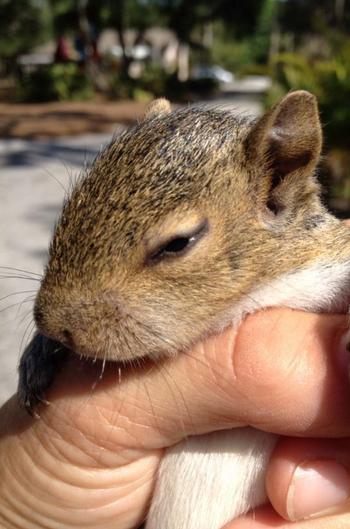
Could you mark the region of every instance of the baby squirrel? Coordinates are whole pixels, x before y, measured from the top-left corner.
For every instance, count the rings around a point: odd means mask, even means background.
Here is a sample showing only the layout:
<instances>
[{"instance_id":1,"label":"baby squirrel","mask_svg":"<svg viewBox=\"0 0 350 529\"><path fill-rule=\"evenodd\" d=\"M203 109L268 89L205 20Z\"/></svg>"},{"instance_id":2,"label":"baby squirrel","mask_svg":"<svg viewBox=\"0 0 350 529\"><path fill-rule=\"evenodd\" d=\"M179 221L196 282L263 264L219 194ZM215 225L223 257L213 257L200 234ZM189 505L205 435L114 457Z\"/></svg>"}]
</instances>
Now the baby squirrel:
<instances>
[{"instance_id":1,"label":"baby squirrel","mask_svg":"<svg viewBox=\"0 0 350 529\"><path fill-rule=\"evenodd\" d=\"M152 103L143 120L113 140L97 158L85 176L78 182L64 205L50 245L49 259L33 311L38 331L20 361L19 399L30 411L42 400L64 347L86 356L119 361L129 361L141 356L157 360L180 353L209 334L239 323L246 314L269 306L285 306L315 311L346 312L350 290L350 232L322 206L315 170L320 157L322 138L316 99L309 92L297 91L290 93L259 119L237 116L230 112L200 108L186 108L172 112L169 103L162 99ZM265 501L264 478L267 461L275 442L273 435L249 427L190 438L168 450L161 465L158 482L146 527L150 529L219 529L228 521Z\"/></svg>"}]
</instances>

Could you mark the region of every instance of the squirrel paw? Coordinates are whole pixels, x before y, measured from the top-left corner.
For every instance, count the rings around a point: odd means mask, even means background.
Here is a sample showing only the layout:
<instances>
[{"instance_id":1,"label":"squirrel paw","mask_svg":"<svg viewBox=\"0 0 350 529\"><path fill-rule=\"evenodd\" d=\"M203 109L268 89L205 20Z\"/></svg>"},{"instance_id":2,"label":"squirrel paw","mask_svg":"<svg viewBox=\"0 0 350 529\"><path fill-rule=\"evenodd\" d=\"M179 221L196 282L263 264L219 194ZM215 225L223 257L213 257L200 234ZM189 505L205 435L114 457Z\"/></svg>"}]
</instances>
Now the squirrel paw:
<instances>
[{"instance_id":1,"label":"squirrel paw","mask_svg":"<svg viewBox=\"0 0 350 529\"><path fill-rule=\"evenodd\" d=\"M43 336L36 333L22 355L19 366L19 380L17 393L20 404L29 414L37 418L41 417L35 410L38 404L44 404L48 405L49 403L44 397L45 392L51 385L57 365L65 355L67 351L62 345Z\"/></svg>"}]
</instances>

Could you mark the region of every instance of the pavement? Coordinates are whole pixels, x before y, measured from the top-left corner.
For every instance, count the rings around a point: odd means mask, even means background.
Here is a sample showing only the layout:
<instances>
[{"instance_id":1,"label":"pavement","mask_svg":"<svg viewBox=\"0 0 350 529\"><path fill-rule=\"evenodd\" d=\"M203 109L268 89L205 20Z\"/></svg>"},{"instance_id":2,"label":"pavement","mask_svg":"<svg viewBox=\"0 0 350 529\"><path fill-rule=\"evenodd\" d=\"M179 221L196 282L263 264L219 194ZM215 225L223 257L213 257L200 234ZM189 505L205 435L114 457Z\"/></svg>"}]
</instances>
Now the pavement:
<instances>
[{"instance_id":1,"label":"pavement","mask_svg":"<svg viewBox=\"0 0 350 529\"><path fill-rule=\"evenodd\" d=\"M109 141L111 134L89 134L84 136L42 140L26 140L16 139L0 140L0 268L0 289L0 405L16 390L17 376L16 370L20 356L34 329L32 314L33 301L47 256L47 250L54 224L61 207L65 191L84 165L93 159L103 145ZM238 112L258 113L261 109L259 104L249 99L241 98L230 101L226 98L222 101L215 101L215 106L222 104L229 108L235 107Z\"/></svg>"}]
</instances>

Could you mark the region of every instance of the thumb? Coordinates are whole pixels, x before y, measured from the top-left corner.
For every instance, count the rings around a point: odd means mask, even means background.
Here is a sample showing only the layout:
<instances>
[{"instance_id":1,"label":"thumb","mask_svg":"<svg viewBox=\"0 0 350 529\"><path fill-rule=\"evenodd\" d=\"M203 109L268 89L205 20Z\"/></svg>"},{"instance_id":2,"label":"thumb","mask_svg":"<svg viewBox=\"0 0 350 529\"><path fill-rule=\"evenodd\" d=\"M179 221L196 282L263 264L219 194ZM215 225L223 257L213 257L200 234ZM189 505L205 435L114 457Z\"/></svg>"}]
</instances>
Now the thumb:
<instances>
[{"instance_id":1,"label":"thumb","mask_svg":"<svg viewBox=\"0 0 350 529\"><path fill-rule=\"evenodd\" d=\"M280 441L271 459L266 479L266 484L269 497L276 511L287 520L294 521L316 518L344 511L345 507L349 508L350 502L350 439L331 440L327 439L287 439Z\"/></svg>"},{"instance_id":2,"label":"thumb","mask_svg":"<svg viewBox=\"0 0 350 529\"><path fill-rule=\"evenodd\" d=\"M309 436L350 436L350 415L348 382L344 364L347 353L341 345L341 338L347 323L345 316L317 315L288 310L276 309L249 316L238 331L230 328L218 336L211 337L196 346L188 353L179 354L176 358L156 364L146 363L139 369L122 368L113 363L108 365L100 381L101 365L82 362L73 355L63 367L48 398L54 403L44 413L63 413L75 422L79 419L78 429L96 429L102 418L109 444L113 441L113 434L120 436L121 432L127 432L129 444L152 449L171 445L189 435L246 425L277 433ZM103 436L103 430L99 429L99 441ZM82 416L87 423L81 423Z\"/></svg>"}]
</instances>

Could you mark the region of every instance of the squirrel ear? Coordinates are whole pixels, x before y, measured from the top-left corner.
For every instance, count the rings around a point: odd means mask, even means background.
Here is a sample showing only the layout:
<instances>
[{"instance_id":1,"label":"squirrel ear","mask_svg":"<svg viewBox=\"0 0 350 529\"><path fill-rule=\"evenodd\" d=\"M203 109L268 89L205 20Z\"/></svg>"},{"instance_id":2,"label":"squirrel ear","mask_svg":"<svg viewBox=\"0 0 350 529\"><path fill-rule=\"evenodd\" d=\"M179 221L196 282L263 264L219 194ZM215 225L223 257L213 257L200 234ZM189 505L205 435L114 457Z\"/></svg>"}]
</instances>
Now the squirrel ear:
<instances>
[{"instance_id":1,"label":"squirrel ear","mask_svg":"<svg viewBox=\"0 0 350 529\"><path fill-rule=\"evenodd\" d=\"M247 137L246 146L248 157L255 166L265 168L268 179L264 187L268 187L267 193L271 194L284 180L293 181L295 186L295 179L299 180L299 184L305 185L305 178L312 176L320 156L322 144L322 133L316 97L306 91L296 91L288 94L283 99L256 122ZM300 177L304 177L302 183Z\"/></svg>"},{"instance_id":2,"label":"squirrel ear","mask_svg":"<svg viewBox=\"0 0 350 529\"><path fill-rule=\"evenodd\" d=\"M167 99L163 98L159 98L151 102L147 108L143 117L143 120L149 119L157 116L169 114L171 111L171 105L169 101Z\"/></svg>"}]
</instances>

